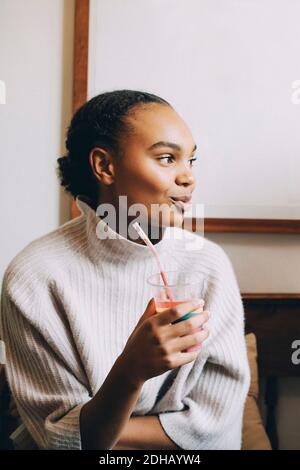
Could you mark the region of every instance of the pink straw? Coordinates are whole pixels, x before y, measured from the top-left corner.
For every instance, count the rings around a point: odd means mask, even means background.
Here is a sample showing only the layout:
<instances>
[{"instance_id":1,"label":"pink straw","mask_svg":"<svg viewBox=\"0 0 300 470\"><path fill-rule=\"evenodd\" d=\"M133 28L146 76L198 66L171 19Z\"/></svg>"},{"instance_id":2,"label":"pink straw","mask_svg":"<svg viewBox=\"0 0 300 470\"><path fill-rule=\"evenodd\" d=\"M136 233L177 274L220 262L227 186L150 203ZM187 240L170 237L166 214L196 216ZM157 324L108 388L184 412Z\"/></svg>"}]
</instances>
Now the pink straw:
<instances>
[{"instance_id":1,"label":"pink straw","mask_svg":"<svg viewBox=\"0 0 300 470\"><path fill-rule=\"evenodd\" d=\"M159 270L161 276L164 284L167 288L168 284L168 283L166 275L163 269L161 261L158 253L154 246L150 240L137 222L135 222L132 226L134 228L145 243L150 249L156 260ZM168 298L173 302L173 298L171 293L168 288L166 291Z\"/></svg>"}]
</instances>

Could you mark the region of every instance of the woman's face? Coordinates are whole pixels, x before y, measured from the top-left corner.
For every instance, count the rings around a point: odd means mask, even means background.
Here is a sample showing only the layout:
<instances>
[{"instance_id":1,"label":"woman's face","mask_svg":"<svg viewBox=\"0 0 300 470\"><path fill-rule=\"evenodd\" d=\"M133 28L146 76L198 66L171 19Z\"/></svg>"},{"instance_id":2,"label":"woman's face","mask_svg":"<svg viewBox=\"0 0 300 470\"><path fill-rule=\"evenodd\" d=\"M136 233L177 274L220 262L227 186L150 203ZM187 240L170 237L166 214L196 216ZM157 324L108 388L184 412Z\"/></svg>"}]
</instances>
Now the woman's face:
<instances>
[{"instance_id":1,"label":"woman's face","mask_svg":"<svg viewBox=\"0 0 300 470\"><path fill-rule=\"evenodd\" d=\"M114 160L114 182L109 187L112 198L116 203L119 196L127 196L127 203L128 207L135 203L143 204L147 211L148 223L152 225L175 226L182 226L184 210L188 209L188 204L195 186L195 178L192 166L195 159L194 155L196 147L192 134L183 120L171 107L158 104L151 104L136 109L127 119L134 131L122 139L122 156ZM154 211L154 207L160 207L160 216ZM184 200L175 204L172 198Z\"/></svg>"}]
</instances>

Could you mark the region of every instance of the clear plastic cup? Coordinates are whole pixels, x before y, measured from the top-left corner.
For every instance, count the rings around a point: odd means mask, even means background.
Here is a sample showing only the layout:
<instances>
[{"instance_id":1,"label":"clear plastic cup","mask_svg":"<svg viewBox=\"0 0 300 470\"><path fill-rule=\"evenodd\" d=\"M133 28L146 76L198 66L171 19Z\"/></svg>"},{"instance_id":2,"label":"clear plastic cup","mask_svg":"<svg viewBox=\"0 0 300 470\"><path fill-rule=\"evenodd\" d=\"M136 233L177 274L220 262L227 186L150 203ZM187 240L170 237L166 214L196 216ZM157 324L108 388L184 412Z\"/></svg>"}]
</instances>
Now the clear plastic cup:
<instances>
[{"instance_id":1,"label":"clear plastic cup","mask_svg":"<svg viewBox=\"0 0 300 470\"><path fill-rule=\"evenodd\" d=\"M201 306L193 312L188 313L181 318L171 323L173 324L186 319L192 316L198 315L203 309L205 302L205 295L207 288L207 281L205 275L199 271L164 271L168 282L166 286L164 283L160 273L156 273L150 276L146 281L151 285L153 292L153 296L155 300L156 309L158 313L184 302L197 301L202 302ZM201 345L196 345L187 349L186 352L197 351L201 348ZM203 327L199 327L194 330L199 332Z\"/></svg>"}]
</instances>

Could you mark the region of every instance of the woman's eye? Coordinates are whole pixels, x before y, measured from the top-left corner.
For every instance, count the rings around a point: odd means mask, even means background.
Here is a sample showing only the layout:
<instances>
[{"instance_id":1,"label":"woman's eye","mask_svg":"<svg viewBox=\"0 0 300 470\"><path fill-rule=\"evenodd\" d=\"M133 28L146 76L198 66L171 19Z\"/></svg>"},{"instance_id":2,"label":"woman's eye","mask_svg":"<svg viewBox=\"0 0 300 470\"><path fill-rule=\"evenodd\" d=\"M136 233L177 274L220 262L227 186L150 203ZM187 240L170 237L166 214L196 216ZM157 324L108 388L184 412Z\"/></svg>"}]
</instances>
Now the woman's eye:
<instances>
[{"instance_id":1,"label":"woman's eye","mask_svg":"<svg viewBox=\"0 0 300 470\"><path fill-rule=\"evenodd\" d=\"M197 159L196 157L189 160L189 161L191 165L192 167L193 165L193 163L198 160Z\"/></svg>"},{"instance_id":2,"label":"woman's eye","mask_svg":"<svg viewBox=\"0 0 300 470\"><path fill-rule=\"evenodd\" d=\"M168 163L173 160L174 160L174 157L170 155L169 156L165 156L158 159L161 161L166 160L167 162Z\"/></svg>"},{"instance_id":3,"label":"woman's eye","mask_svg":"<svg viewBox=\"0 0 300 470\"><path fill-rule=\"evenodd\" d=\"M170 155L169 155L162 157L157 160L160 160L162 161L165 160L167 164L171 163L175 160L174 156ZM191 168L193 165L193 164L197 159L196 157L189 160L189 161Z\"/></svg>"}]
</instances>

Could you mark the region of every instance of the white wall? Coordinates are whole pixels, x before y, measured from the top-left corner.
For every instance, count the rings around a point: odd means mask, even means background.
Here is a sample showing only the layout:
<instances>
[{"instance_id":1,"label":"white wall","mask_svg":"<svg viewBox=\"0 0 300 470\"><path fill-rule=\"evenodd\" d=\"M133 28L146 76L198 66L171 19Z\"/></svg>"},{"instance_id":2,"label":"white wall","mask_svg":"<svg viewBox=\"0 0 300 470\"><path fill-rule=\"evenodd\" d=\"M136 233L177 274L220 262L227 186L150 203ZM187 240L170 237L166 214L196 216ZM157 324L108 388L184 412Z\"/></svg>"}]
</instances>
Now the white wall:
<instances>
[{"instance_id":1,"label":"white wall","mask_svg":"<svg viewBox=\"0 0 300 470\"><path fill-rule=\"evenodd\" d=\"M90 0L91 6L90 22L89 97L103 90L124 87L149 90L167 99L184 117L191 129L198 147L199 161L194 164L199 170L199 182L193 194L193 203L204 203L206 214L210 217L273 218L300 219L300 188L298 176L300 172L300 134L299 129L300 107L292 103L292 84L300 75L300 31L299 26L300 2L277 0L152 0L143 2L139 0Z\"/></svg>"},{"instance_id":2,"label":"white wall","mask_svg":"<svg viewBox=\"0 0 300 470\"><path fill-rule=\"evenodd\" d=\"M0 191L1 217L0 248L0 277L1 281L5 268L14 255L35 238L53 229L69 218L69 199L60 191L55 172L56 160L63 152L64 132L70 118L72 109L73 24L74 10L74 0L0 0L0 79L6 82L6 104L0 104Z\"/></svg>"}]
</instances>

